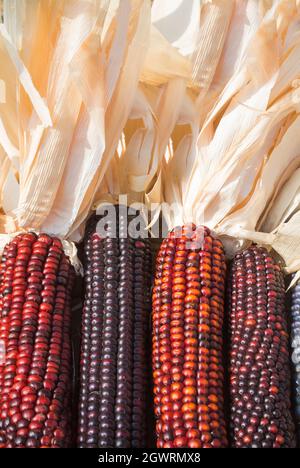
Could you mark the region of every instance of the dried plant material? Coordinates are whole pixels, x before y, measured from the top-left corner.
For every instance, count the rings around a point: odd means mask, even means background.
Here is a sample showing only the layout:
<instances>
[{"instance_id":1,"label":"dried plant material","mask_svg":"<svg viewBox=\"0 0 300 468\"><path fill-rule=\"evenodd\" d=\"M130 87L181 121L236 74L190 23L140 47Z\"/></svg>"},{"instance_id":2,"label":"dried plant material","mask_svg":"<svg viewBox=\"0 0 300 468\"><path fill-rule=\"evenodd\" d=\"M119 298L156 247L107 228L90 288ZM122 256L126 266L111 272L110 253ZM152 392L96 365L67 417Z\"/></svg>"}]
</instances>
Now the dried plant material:
<instances>
[{"instance_id":1,"label":"dried plant material","mask_svg":"<svg viewBox=\"0 0 300 468\"><path fill-rule=\"evenodd\" d=\"M209 115L200 132L198 143L198 157L193 168L191 179L185 198L185 207L194 207L201 206L204 214L204 222L213 227L217 225L228 212L237 204L241 189L247 193L242 176L249 178L249 170L252 164L253 180L248 181L247 186L250 191L263 159L267 144L272 145L273 140L272 125L280 126L270 109L269 116L266 112L268 107L270 92L276 80L278 71L278 51L276 33L272 22L266 22L261 28L248 50L248 57L251 67L246 62L244 74L237 73L245 79L239 82L240 89L238 93L225 92L230 100L225 111L219 121ZM249 161L247 171L243 170L247 160ZM232 83L237 88L233 78ZM269 48L272 41L272 49ZM262 135L266 138L265 142Z\"/></svg>"},{"instance_id":2,"label":"dried plant material","mask_svg":"<svg viewBox=\"0 0 300 468\"><path fill-rule=\"evenodd\" d=\"M140 84L135 96L132 108L127 122L124 128L120 143L107 171L104 179L95 198L94 206L96 207L101 203L111 197L117 203L119 195L128 195L128 202L142 202L146 189L154 176L158 166L158 160L156 138L156 123L154 117L152 108L144 92L144 86Z\"/></svg>"},{"instance_id":3,"label":"dried plant material","mask_svg":"<svg viewBox=\"0 0 300 468\"><path fill-rule=\"evenodd\" d=\"M5 215L0 226L13 232L22 229L44 230L59 237L67 237L77 230L89 213L95 191L104 176L131 108L147 46L150 27L150 2L146 0L126 0L122 1L94 0L30 0L14 1L6 0L4 5L5 27L0 32L0 49L1 65L0 76L1 90L5 89L6 99L4 105L0 104L0 155L3 160L3 171L0 188ZM120 111L122 105L125 112Z\"/></svg>"},{"instance_id":4,"label":"dried plant material","mask_svg":"<svg viewBox=\"0 0 300 468\"><path fill-rule=\"evenodd\" d=\"M172 78L182 78L190 82L192 75L192 65L190 61L181 55L179 53L176 49L174 49L158 30L153 25L151 28L150 44L146 55L145 62L141 75L141 81L156 86L168 83Z\"/></svg>"},{"instance_id":5,"label":"dried plant material","mask_svg":"<svg viewBox=\"0 0 300 468\"><path fill-rule=\"evenodd\" d=\"M191 170L194 165L197 158L197 142L199 131L196 106L192 96L185 92L182 98L176 123L172 135L172 154L170 160L166 161L163 167L163 178L164 182L163 189L163 198L169 205L176 204L169 214L165 216L168 224L173 227L193 221L196 217L195 212L195 206L189 205L189 201L185 199L187 193L190 185ZM168 183L170 174L172 182ZM180 207L183 207L181 211Z\"/></svg>"},{"instance_id":6,"label":"dried plant material","mask_svg":"<svg viewBox=\"0 0 300 468\"><path fill-rule=\"evenodd\" d=\"M258 232L253 232L244 233L248 239L253 239L255 242L258 236L261 242L273 248L281 256L285 263L287 273L292 273L300 271L300 245L299 241L300 215L300 154L298 153L295 164L291 164L282 176L283 183L280 184L275 196L271 203L266 207L263 222ZM295 284L300 278L300 273L298 273L295 277L291 285Z\"/></svg>"},{"instance_id":7,"label":"dried plant material","mask_svg":"<svg viewBox=\"0 0 300 468\"><path fill-rule=\"evenodd\" d=\"M17 78L17 66L22 67L23 65L20 60L14 64L9 54L8 49L9 47L10 52L13 47L11 43L8 35L3 25L0 25L0 58L1 64L0 73L0 77L2 93L2 97L0 105L0 145L12 162L17 166L18 164L19 152L18 129L16 123L18 120L16 102L17 104L17 90L16 86ZM27 80L22 82L26 85L28 79L30 79L27 72Z\"/></svg>"},{"instance_id":8,"label":"dried plant material","mask_svg":"<svg viewBox=\"0 0 300 468\"><path fill-rule=\"evenodd\" d=\"M56 40L49 68L48 84L46 97L53 121L53 126L46 132L40 133L37 128L38 142L33 138L29 139L28 146L25 150L26 161L23 166L20 177L20 200L17 210L18 222L21 227L39 228L48 216L63 176L73 137L80 111L82 101L80 93L73 79L70 67L72 61L83 45L95 26L95 13L92 2L87 2L87 8L82 12L77 2L67 2L61 18L61 28ZM73 18L72 22L68 18ZM72 106L68 105L72 101Z\"/></svg>"},{"instance_id":9,"label":"dried plant material","mask_svg":"<svg viewBox=\"0 0 300 468\"><path fill-rule=\"evenodd\" d=\"M113 1L108 4L108 10L103 28L102 35L103 48L108 51L110 49L107 65L106 74L106 81L105 106L107 107L111 99L118 80L120 75L122 65L127 49L127 37L131 13L131 4L127 1L123 2Z\"/></svg>"},{"instance_id":10,"label":"dried plant material","mask_svg":"<svg viewBox=\"0 0 300 468\"><path fill-rule=\"evenodd\" d=\"M283 93L289 91L291 87L297 89L299 86L298 80L300 73L300 36L298 41L290 51L287 55L280 68L277 80L270 97L271 103Z\"/></svg>"},{"instance_id":11,"label":"dried plant material","mask_svg":"<svg viewBox=\"0 0 300 468\"><path fill-rule=\"evenodd\" d=\"M190 56L194 51L198 41L201 4L198 0L154 0L152 8L152 23L164 36L173 47L179 51L182 56Z\"/></svg>"},{"instance_id":12,"label":"dried plant material","mask_svg":"<svg viewBox=\"0 0 300 468\"><path fill-rule=\"evenodd\" d=\"M286 269L287 273L291 273L296 271L300 271L300 245L299 241L300 219L300 211L298 211L289 221L280 225L275 231L276 238L271 244L274 249L281 255L284 260L286 265Z\"/></svg>"},{"instance_id":13,"label":"dried plant material","mask_svg":"<svg viewBox=\"0 0 300 468\"><path fill-rule=\"evenodd\" d=\"M198 42L192 57L193 65L193 82L197 84L201 90L201 95L205 94L209 88L212 82L222 53L227 34L233 10L234 4L233 0L213 0L203 2L201 6L201 11Z\"/></svg>"},{"instance_id":14,"label":"dried plant material","mask_svg":"<svg viewBox=\"0 0 300 468\"><path fill-rule=\"evenodd\" d=\"M232 15L225 41L222 54L212 83L213 87L222 90L233 76L239 71L243 64L249 44L257 32L263 18L261 10L261 2L254 0L235 1L234 3Z\"/></svg>"},{"instance_id":15,"label":"dried plant material","mask_svg":"<svg viewBox=\"0 0 300 468\"><path fill-rule=\"evenodd\" d=\"M156 124L152 108L143 90L143 86L141 84L136 95L129 119L124 129L125 149L120 159L121 193L134 193L143 195L151 182L158 168L158 148L156 138Z\"/></svg>"},{"instance_id":16,"label":"dried plant material","mask_svg":"<svg viewBox=\"0 0 300 468\"><path fill-rule=\"evenodd\" d=\"M153 27L149 46L150 54L157 57L154 61L146 54L139 79L140 83L132 102L128 98L128 92L122 106L127 105L126 110L120 114L120 108L116 108L119 120L128 114L128 119L123 131L124 148L119 155L116 149L119 142L114 138L114 144L110 149L115 151L103 177L98 179L99 188L95 196L95 206L104 201L112 201L116 202L120 194L129 194L128 201L142 201L145 197L153 203L161 201L161 166L169 140L177 120L186 86L186 81L191 78L190 62L183 58ZM122 100L125 95L122 90ZM127 106L131 102L131 109ZM119 134L115 132L114 137Z\"/></svg>"},{"instance_id":17,"label":"dried plant material","mask_svg":"<svg viewBox=\"0 0 300 468\"><path fill-rule=\"evenodd\" d=\"M70 64L71 74L79 89L82 99L81 107L68 156L66 166L58 192L50 213L41 228L46 232L50 230L60 233L61 237L66 237L78 214L78 209L81 205L85 195L88 191L94 175L101 162L105 146L105 137L104 120L105 116L104 99L104 86L103 61L101 55L100 43L98 34L92 34L83 45L83 50L76 55Z\"/></svg>"},{"instance_id":18,"label":"dried plant material","mask_svg":"<svg viewBox=\"0 0 300 468\"><path fill-rule=\"evenodd\" d=\"M130 27L128 32L126 53L114 95L107 109L106 124L106 148L104 158L105 164L99 175L98 181L98 185L100 184L110 160L114 154L116 150L120 136L128 118L134 99L136 90L138 86L138 82L146 51L148 47L147 40L148 42L150 27L150 7L149 3L142 0L133 0L131 7L131 16Z\"/></svg>"},{"instance_id":19,"label":"dried plant material","mask_svg":"<svg viewBox=\"0 0 300 468\"><path fill-rule=\"evenodd\" d=\"M258 222L265 208L270 200L272 195L280 184L282 175L287 167L291 171L300 164L299 143L298 138L300 127L300 116L295 121L289 128L280 142L272 152L265 163L252 195L247 203L239 210L228 216L224 222L220 224L220 231L229 234L232 226L236 232L245 228L247 230L255 230ZM281 154L285 155L284 159Z\"/></svg>"},{"instance_id":20,"label":"dried plant material","mask_svg":"<svg viewBox=\"0 0 300 468\"><path fill-rule=\"evenodd\" d=\"M12 169L12 166L6 162L3 165L3 172L1 175L0 183L0 187L2 187L1 200L1 205L3 212L12 217L14 216L15 207L18 203L20 193L20 189L18 181L15 174Z\"/></svg>"},{"instance_id":21,"label":"dried plant material","mask_svg":"<svg viewBox=\"0 0 300 468\"><path fill-rule=\"evenodd\" d=\"M241 230L241 231L232 232L233 236L239 236L240 240L250 241L249 240L273 249L280 255L284 263L286 273L300 272L300 246L299 240L300 218L300 209L287 221L280 224L273 232L269 233L254 231ZM292 285L298 281L300 277L300 273L295 278ZM241 242L237 248L241 248Z\"/></svg>"},{"instance_id":22,"label":"dried plant material","mask_svg":"<svg viewBox=\"0 0 300 468\"><path fill-rule=\"evenodd\" d=\"M8 233L22 229L43 229L57 235L79 241L88 212L101 200L116 201L118 194L129 194L129 201L177 203L177 210L167 216L169 228L198 219L225 236L228 254L232 254L251 239L276 249L286 262L287 271L294 271L299 265L291 256L296 250L300 190L296 175L299 171L300 51L300 2L296 0L203 0L155 0L152 7L148 0L4 0L4 26L0 26L0 192L1 210L0 227Z\"/></svg>"},{"instance_id":23,"label":"dried plant material","mask_svg":"<svg viewBox=\"0 0 300 468\"><path fill-rule=\"evenodd\" d=\"M118 149L115 153L97 193L94 205L95 207L106 201L117 203L120 195L127 195L127 203L142 202L146 199L153 204L162 202L161 193L161 168L168 143L180 111L185 91L185 85L183 79L173 79L165 86L161 88L151 88L147 85L140 84L127 122L124 128L121 140ZM176 102L176 107L171 105Z\"/></svg>"},{"instance_id":24,"label":"dried plant material","mask_svg":"<svg viewBox=\"0 0 300 468\"><path fill-rule=\"evenodd\" d=\"M300 168L298 168L292 175L288 181L284 185L273 202L270 207L267 207L267 215L265 215L265 219L261 226L261 232L271 232L275 230L283 221L289 219L295 211L300 208Z\"/></svg>"},{"instance_id":25,"label":"dried plant material","mask_svg":"<svg viewBox=\"0 0 300 468\"><path fill-rule=\"evenodd\" d=\"M0 210L4 211L3 210L4 196L4 189L7 182L8 175L12 168L11 163L4 150L3 150L0 145Z\"/></svg>"},{"instance_id":26,"label":"dried plant material","mask_svg":"<svg viewBox=\"0 0 300 468\"><path fill-rule=\"evenodd\" d=\"M159 205L164 201L163 192L163 170L167 155L172 153L172 148L170 145L172 134L177 123L185 94L186 90L186 82L182 79L177 78L169 81L157 94L157 99L154 105L154 111L157 121L156 138L156 142L158 150L157 173L151 184L147 189L145 196L148 206L152 205L152 207L158 205L155 209L156 213L153 218L158 216L160 210Z\"/></svg>"},{"instance_id":27,"label":"dried plant material","mask_svg":"<svg viewBox=\"0 0 300 468\"><path fill-rule=\"evenodd\" d=\"M18 117L13 125L18 131L20 158L20 198L15 210L18 221L19 227L39 228L48 215L61 180L69 148L80 107L80 96L71 79L68 67L77 46L80 47L80 41L87 35L87 24L94 25L93 10L86 8L84 16L78 9L78 2L60 2L61 7L66 7L63 11L52 11L52 19L47 28L39 30L39 22L45 25L45 18L49 17L49 3L38 9L39 13L35 17L37 24L32 23L32 29L28 29L28 35L32 40L34 44L26 44L25 52L17 50L15 46L7 40L9 44L8 53L16 68L21 83L30 99L30 103L21 89L19 101L15 98L11 103L7 103L8 113L11 109L18 108ZM39 78L37 82L40 87L41 91L45 91L45 82L47 86L47 108L45 104L45 99L40 97L37 90L32 85L31 77L22 64L20 56L25 58L33 77L39 63ZM16 16L25 8L32 9L32 2L28 1L16 5ZM59 23L55 13L59 14L61 21L61 28L57 34L53 34L53 25ZM51 51L45 54L42 45L38 51L35 44L47 44ZM43 66L44 60L51 56L50 65ZM24 33L23 28L19 25L18 35ZM67 17L73 17L73 21L67 21ZM19 129L15 123L19 121ZM72 101L72 107L67 104ZM51 45L50 36L53 41Z\"/></svg>"},{"instance_id":28,"label":"dried plant material","mask_svg":"<svg viewBox=\"0 0 300 468\"><path fill-rule=\"evenodd\" d=\"M97 193L101 188L101 184L105 183L104 178L115 155L122 132L130 114L138 87L140 74L144 61L147 48L150 31L150 5L148 1L142 0L127 0L130 6L130 16L129 27L126 35L127 39L123 62L116 84L115 89L110 101L107 106L105 116L105 150L102 157L101 164L98 169L94 174L89 189L84 198L78 214L76 222L72 227L70 231L72 239L77 239L83 231L82 224L88 215L94 203L97 199ZM127 23L126 18L120 17L120 27L126 27ZM122 41L122 34L117 37ZM118 23L113 22L112 27Z\"/></svg>"},{"instance_id":29,"label":"dried plant material","mask_svg":"<svg viewBox=\"0 0 300 468\"><path fill-rule=\"evenodd\" d=\"M196 0L155 0L152 9L152 21L154 26L152 30L151 43L148 54L149 58L147 62L149 69L147 73L151 76L150 69L155 67L160 70L159 78L152 78L153 84L158 84L161 76L167 78L172 72L172 60L176 58L176 48L182 57L186 57L186 77L191 85L200 88L202 97L206 94L212 82L221 57L235 3L234 0L212 0L200 2ZM160 37L159 33L165 37L167 41ZM173 45L172 49L168 44Z\"/></svg>"},{"instance_id":30,"label":"dried plant material","mask_svg":"<svg viewBox=\"0 0 300 468\"><path fill-rule=\"evenodd\" d=\"M298 75L299 33L296 26L299 22L299 3L291 0L263 1L250 1L234 2L227 31L223 38L220 56L214 49L216 68L205 85L205 94L201 93L201 86L191 99L196 103L196 114L193 118L200 126L199 138L194 138L190 120L183 133L177 119L171 140L171 151L166 158L163 167L162 198L169 203L177 202L181 208L168 218L169 228L191 221L202 222L223 235L229 256L252 240L273 248L285 259L287 271L294 271L299 267L297 261L292 259L292 252L295 248L299 205L299 186L295 176L283 193L281 189L300 165L299 141L299 90ZM189 141L191 145L188 153L193 154L189 177L186 179L187 153L183 156L180 150ZM273 225L266 207L276 206L278 211ZM206 51L199 52L203 65ZM288 194L292 190L293 199L288 200ZM212 13L209 22L217 19ZM201 9L200 25L204 19ZM259 232L267 228L272 232Z\"/></svg>"}]
</instances>

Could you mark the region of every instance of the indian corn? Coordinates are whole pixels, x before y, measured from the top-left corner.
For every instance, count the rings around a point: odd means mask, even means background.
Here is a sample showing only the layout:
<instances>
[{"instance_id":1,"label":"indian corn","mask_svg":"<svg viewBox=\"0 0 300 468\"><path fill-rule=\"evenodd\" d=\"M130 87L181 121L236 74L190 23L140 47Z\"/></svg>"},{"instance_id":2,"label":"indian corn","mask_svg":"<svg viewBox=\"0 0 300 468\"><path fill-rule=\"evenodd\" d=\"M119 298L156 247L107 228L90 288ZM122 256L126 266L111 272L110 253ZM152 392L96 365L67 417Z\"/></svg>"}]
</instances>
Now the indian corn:
<instances>
[{"instance_id":1,"label":"indian corn","mask_svg":"<svg viewBox=\"0 0 300 468\"><path fill-rule=\"evenodd\" d=\"M157 446L161 448L219 448L228 446L224 416L224 399L223 334L224 300L226 265L222 243L211 235L207 228L195 228L195 226L185 226L181 232L176 229L163 241L157 258L155 282L153 293L153 359L154 401L156 420Z\"/></svg>"},{"instance_id":2,"label":"indian corn","mask_svg":"<svg viewBox=\"0 0 300 468\"><path fill-rule=\"evenodd\" d=\"M298 440L298 444L300 444L300 284L296 284L298 285L293 289L292 296L292 352L293 350L292 359L294 367L294 384L295 406L295 413L296 419Z\"/></svg>"},{"instance_id":3,"label":"indian corn","mask_svg":"<svg viewBox=\"0 0 300 468\"><path fill-rule=\"evenodd\" d=\"M254 246L237 255L233 261L229 285L230 343L230 385L231 407L231 435L233 448L288 448L295 447L295 437L294 426L291 411L291 382L288 327L285 309L285 287L283 274L279 266L265 249Z\"/></svg>"},{"instance_id":4,"label":"indian corn","mask_svg":"<svg viewBox=\"0 0 300 468\"><path fill-rule=\"evenodd\" d=\"M86 293L82 323L82 338L80 372L81 376L80 389L78 446L82 448L110 447L123 448L141 448L146 446L146 421L148 386L148 374L147 341L150 317L151 255L148 239L134 239L127 235L127 224L120 213L120 223L117 227L122 233L115 238L108 233L107 238L100 237L96 227L99 217L95 217L89 225L85 244L85 254L86 258L85 273Z\"/></svg>"},{"instance_id":5,"label":"indian corn","mask_svg":"<svg viewBox=\"0 0 300 468\"><path fill-rule=\"evenodd\" d=\"M73 270L65 255L60 241L45 234L37 235L30 233L18 235L5 248L2 258L0 273L0 340L2 353L0 365L0 448L53 448L68 447L71 441L70 426L71 384L71 340L70 335L71 313L71 293L73 277Z\"/></svg>"}]
</instances>

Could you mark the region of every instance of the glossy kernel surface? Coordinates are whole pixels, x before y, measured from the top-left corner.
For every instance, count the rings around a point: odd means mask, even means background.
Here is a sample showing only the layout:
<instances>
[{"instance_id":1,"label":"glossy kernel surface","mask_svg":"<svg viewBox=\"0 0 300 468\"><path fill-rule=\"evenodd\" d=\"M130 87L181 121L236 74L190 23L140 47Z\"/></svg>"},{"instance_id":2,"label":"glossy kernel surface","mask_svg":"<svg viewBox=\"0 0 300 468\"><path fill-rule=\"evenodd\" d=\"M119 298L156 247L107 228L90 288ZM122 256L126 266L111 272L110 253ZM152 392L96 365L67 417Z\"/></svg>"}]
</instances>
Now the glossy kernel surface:
<instances>
[{"instance_id":1,"label":"glossy kernel surface","mask_svg":"<svg viewBox=\"0 0 300 468\"><path fill-rule=\"evenodd\" d=\"M227 438L224 411L224 397L223 340L224 300L226 267L224 251L221 242L212 236L207 228L195 228L195 226L186 226L179 237L174 229L163 242L157 257L155 283L152 300L153 307L152 320L152 350L157 446L161 448L186 448L227 447Z\"/></svg>"},{"instance_id":2,"label":"glossy kernel surface","mask_svg":"<svg viewBox=\"0 0 300 468\"><path fill-rule=\"evenodd\" d=\"M80 387L78 442L79 448L142 448L146 446L147 432L147 403L149 384L148 367L148 343L151 302L150 292L152 263L149 239L134 239L127 235L128 226L126 217L120 212L117 228L117 236L113 235L109 224L106 237L101 237L97 232L97 222L102 218L98 216L90 220L85 237L85 300L82 320L81 335Z\"/></svg>"},{"instance_id":3,"label":"glossy kernel surface","mask_svg":"<svg viewBox=\"0 0 300 468\"><path fill-rule=\"evenodd\" d=\"M285 309L285 287L283 274L279 266L265 249L257 247L253 247L235 256L232 266L229 283L230 344L231 442L235 448L295 448L295 429L291 411L291 391L290 384L291 380L287 315Z\"/></svg>"},{"instance_id":4,"label":"glossy kernel surface","mask_svg":"<svg viewBox=\"0 0 300 468\"><path fill-rule=\"evenodd\" d=\"M71 297L74 274L73 269L65 255L60 241L45 234L36 235L29 233L16 236L4 249L0 269L0 339L5 348L5 360L0 365L0 448L62 448L70 446L71 440Z\"/></svg>"}]
</instances>

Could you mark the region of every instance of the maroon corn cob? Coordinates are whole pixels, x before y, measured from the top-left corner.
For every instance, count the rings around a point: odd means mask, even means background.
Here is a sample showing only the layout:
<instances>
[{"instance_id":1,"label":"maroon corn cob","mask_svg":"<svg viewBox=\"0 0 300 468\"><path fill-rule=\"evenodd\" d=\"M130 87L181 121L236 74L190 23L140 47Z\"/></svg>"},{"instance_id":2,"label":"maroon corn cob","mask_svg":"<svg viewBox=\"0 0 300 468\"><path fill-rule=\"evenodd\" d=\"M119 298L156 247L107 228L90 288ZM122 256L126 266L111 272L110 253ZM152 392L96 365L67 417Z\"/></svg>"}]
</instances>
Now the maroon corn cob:
<instances>
[{"instance_id":1,"label":"maroon corn cob","mask_svg":"<svg viewBox=\"0 0 300 468\"><path fill-rule=\"evenodd\" d=\"M0 448L57 448L70 446L70 404L71 382L71 343L70 334L71 312L71 295L73 276L73 269L65 255L60 241L45 234L37 235L30 233L18 235L6 246L2 257L0 279L0 339L5 346L6 355L4 363L0 367Z\"/></svg>"},{"instance_id":2,"label":"maroon corn cob","mask_svg":"<svg viewBox=\"0 0 300 468\"><path fill-rule=\"evenodd\" d=\"M125 448L146 447L146 405L148 389L147 354L147 340L150 312L151 256L148 239L135 240L125 235L111 238L108 232L107 238L100 238L96 231L96 225L100 217L94 217L88 227L85 243L85 252L86 256L85 273L86 293L82 324L82 339L80 372L81 376L80 389L78 446L82 448L112 447ZM127 232L127 226L120 213L121 230Z\"/></svg>"},{"instance_id":3,"label":"maroon corn cob","mask_svg":"<svg viewBox=\"0 0 300 468\"><path fill-rule=\"evenodd\" d=\"M292 353L294 393L294 407L295 419L297 431L297 441L298 449L300 446L300 282L292 289L291 302L291 310L292 328L291 339Z\"/></svg>"},{"instance_id":4,"label":"maroon corn cob","mask_svg":"<svg viewBox=\"0 0 300 468\"><path fill-rule=\"evenodd\" d=\"M291 413L291 397L290 386L291 380L289 350L289 338L285 305L285 288L283 275L280 268L265 249L257 247L252 247L237 255L233 262L229 286L230 338L231 349L230 356L231 429L232 445L237 448L290 448L295 447L295 430Z\"/></svg>"},{"instance_id":5,"label":"maroon corn cob","mask_svg":"<svg viewBox=\"0 0 300 468\"><path fill-rule=\"evenodd\" d=\"M213 237L207 228L195 229L194 225L183 228L183 234L178 238L173 231L162 244L157 259L155 282L153 293L153 354L154 400L156 420L157 446L161 448L218 448L227 446L227 440L224 416L224 400L223 337L224 297L226 265L222 243Z\"/></svg>"}]
</instances>

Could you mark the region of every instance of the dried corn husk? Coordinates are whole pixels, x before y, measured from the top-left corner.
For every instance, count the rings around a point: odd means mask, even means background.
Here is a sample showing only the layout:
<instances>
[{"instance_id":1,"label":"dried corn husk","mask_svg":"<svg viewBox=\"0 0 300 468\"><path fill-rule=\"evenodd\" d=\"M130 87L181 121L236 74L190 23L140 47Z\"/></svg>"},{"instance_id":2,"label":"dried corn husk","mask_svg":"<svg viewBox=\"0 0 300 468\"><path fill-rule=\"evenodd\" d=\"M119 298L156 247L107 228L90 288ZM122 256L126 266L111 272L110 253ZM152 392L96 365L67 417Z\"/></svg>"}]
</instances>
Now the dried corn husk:
<instances>
[{"instance_id":1,"label":"dried corn husk","mask_svg":"<svg viewBox=\"0 0 300 468\"><path fill-rule=\"evenodd\" d=\"M274 195L274 198L267 207L257 232L251 231L241 231L244 237L271 247L281 256L285 264L287 273L300 272L300 248L299 239L300 217L300 184L299 180L300 162L300 156L298 152L298 156L294 164L289 167L285 174L283 174ZM292 284L296 283L300 277L300 273L297 273ZM294 170L295 166L298 169Z\"/></svg>"},{"instance_id":2,"label":"dried corn husk","mask_svg":"<svg viewBox=\"0 0 300 468\"><path fill-rule=\"evenodd\" d=\"M273 232L284 220L288 220L300 207L300 168L298 168L292 174L290 178L286 181L281 189L275 193L276 196L272 203L268 206L261 224L260 228L262 232Z\"/></svg>"},{"instance_id":3,"label":"dried corn husk","mask_svg":"<svg viewBox=\"0 0 300 468\"><path fill-rule=\"evenodd\" d=\"M92 181L80 208L80 212L75 223L70 231L73 239L78 240L83 233L83 228L82 224L88 215L93 204L97 199L97 195L106 174L117 150L118 144L132 107L138 86L138 82L147 49L150 30L150 2L147 0L129 0L129 22L127 17L123 15L125 2L121 2L118 11L119 13L112 24L114 28L114 23L124 27L124 23L128 26L127 35L127 40L122 63L117 60L117 63L111 62L111 72L107 76L112 76L111 73L117 73L116 85L112 96L110 92L106 95L105 130L105 149L98 170L94 173ZM111 46L112 50L119 50L119 47L123 48L123 34L115 35L116 44L112 41ZM108 30L108 39L112 31Z\"/></svg>"},{"instance_id":4,"label":"dried corn husk","mask_svg":"<svg viewBox=\"0 0 300 468\"><path fill-rule=\"evenodd\" d=\"M153 4L152 13L152 20L153 24L160 32L181 55L189 59L190 65L192 69L192 82L189 84L201 88L201 95L204 95L210 86L222 53L234 6L234 0L205 0L201 2L197 0L155 0Z\"/></svg>"},{"instance_id":5,"label":"dried corn husk","mask_svg":"<svg viewBox=\"0 0 300 468\"><path fill-rule=\"evenodd\" d=\"M185 91L186 83L191 80L191 63L178 53L158 31L152 26L150 33L150 41L147 54L145 56L139 79L139 84L132 103L126 94L127 111L123 111L122 115L129 115L119 142L114 139L114 144L110 149L115 151L103 178L98 180L99 187L95 196L94 208L101 203L110 202L118 203L120 194L128 195L126 203L143 202L145 197L153 203L161 201L161 164L173 130ZM128 105L130 101L132 106L128 113ZM124 100L125 95L121 94Z\"/></svg>"},{"instance_id":6,"label":"dried corn husk","mask_svg":"<svg viewBox=\"0 0 300 468\"><path fill-rule=\"evenodd\" d=\"M300 269L296 259L299 200L299 186L295 175L299 169L300 39L300 4L298 0L203 0L154 0L152 9L148 0L31 0L5 0L4 5L5 26L0 31L0 130L0 228L7 233L24 229L43 229L59 236L79 240L83 232L84 222L93 206L104 200L116 202L118 195L127 194L129 201L137 201L177 203L177 210L166 215L169 227L199 220L225 236L228 254L232 254L250 239L275 248L285 261L287 272Z\"/></svg>"},{"instance_id":7,"label":"dried corn husk","mask_svg":"<svg viewBox=\"0 0 300 468\"><path fill-rule=\"evenodd\" d=\"M175 204L173 209L168 213L164 213L167 223L173 227L187 223L195 219L194 207L187 202L185 197L189 189L191 170L194 165L197 158L197 140L199 132L199 128L197 120L197 115L196 104L193 95L189 94L186 89L182 100L177 122L172 135L172 145L170 159L165 161L163 168L163 178L164 182L163 189L163 199L169 206ZM169 183L169 175L171 175L171 183Z\"/></svg>"},{"instance_id":8,"label":"dried corn husk","mask_svg":"<svg viewBox=\"0 0 300 468\"><path fill-rule=\"evenodd\" d=\"M267 207L272 205L281 189L294 171L300 167L299 99L298 67L299 25L300 4L295 0L279 0L271 2L234 2L227 30L218 31L222 40L220 57L215 50L216 66L210 76L205 86L196 88L196 105L200 130L198 139L193 138L193 147L196 154L188 183L182 174L185 174L186 158L178 157L176 150L167 154L163 175L163 200L169 203L177 201L182 211L171 215L168 220L170 228L191 221L203 222L223 236L227 247L227 253L231 255L244 246L246 241L254 240L272 247L285 259L287 272L300 268L299 262L292 257L296 242L300 246L297 210L299 201L297 197L299 187L295 178L285 190L285 195L281 195L277 218L281 217L280 210L289 221L284 224L272 226L275 230L268 234L261 232L261 227L271 218L267 214ZM179 127L177 124L171 138L179 148L178 140L187 136L178 136ZM284 207L284 200L290 189L295 197ZM162 15L159 19L161 27L165 26ZM202 51L200 64L205 64L204 55ZM217 18L212 13L207 23ZM197 76L202 76L200 68Z\"/></svg>"},{"instance_id":9,"label":"dried corn husk","mask_svg":"<svg viewBox=\"0 0 300 468\"><path fill-rule=\"evenodd\" d=\"M209 203L213 193L218 193L219 189L215 190L216 184L216 170L221 170L222 166L232 160L233 155L237 154L236 159L238 160L238 146L244 137L245 132L251 127L258 117L259 111L265 112L268 102L268 95L276 79L277 65L278 61L277 57L278 52L275 44L272 48L272 56L267 57L263 54L269 51L270 41L275 38L276 33L272 20L261 26L260 35L256 36L252 47L248 47L248 58L251 66L250 68L247 60L242 70L237 72L238 79L234 76L228 86L220 96L221 106L216 103L217 110L208 115L201 129L197 149L198 156L195 161L189 186L183 196L185 203L185 208L190 207L195 208L205 200L205 204ZM215 12L213 8L210 20L208 15L207 23L217 26L218 22L215 19ZM225 104L229 107L227 112L218 122L218 114ZM205 62L201 62L199 72L205 74ZM224 183L223 173L219 183ZM208 184L211 183L211 188L207 191ZM266 28L269 33L271 28L271 35L266 33ZM229 126L228 119L232 119ZM260 66L257 71L256 65ZM234 85L232 90L230 85ZM184 209L185 214L188 209Z\"/></svg>"},{"instance_id":10,"label":"dried corn husk","mask_svg":"<svg viewBox=\"0 0 300 468\"><path fill-rule=\"evenodd\" d=\"M155 192L161 197L160 177L162 159L169 139L164 136L171 133L174 126L172 118L173 114L170 110L170 103L169 99L173 94L175 88L178 92L183 89L182 80L172 80L167 87L161 89L140 83L132 108L117 149L97 193L94 205L95 209L106 203L136 205L142 212L146 197L153 197L152 202L155 203ZM165 125L158 125L161 120Z\"/></svg>"},{"instance_id":11,"label":"dried corn husk","mask_svg":"<svg viewBox=\"0 0 300 468\"><path fill-rule=\"evenodd\" d=\"M171 46L161 33L152 25L151 29L150 42L141 75L141 81L145 82L154 86L158 86L169 83L174 78L181 78L187 81L191 80L192 72L192 66L191 62L177 52L177 50Z\"/></svg>"},{"instance_id":12,"label":"dried corn husk","mask_svg":"<svg viewBox=\"0 0 300 468\"><path fill-rule=\"evenodd\" d=\"M104 175L107 167L114 154L114 145L122 131L134 98L141 66L146 52L150 19L150 2L146 0L125 0L120 1L94 0L29 0L15 1L5 0L4 5L5 24L0 31L0 48L1 62L0 79L2 96L4 87L7 97L3 106L0 101L0 163L2 169L0 183L1 204L0 229L9 236L24 230L46 231L59 237L78 240L82 231L78 230L88 215L96 189ZM70 257L75 258L73 244L64 243ZM136 70L136 80L130 79L128 70ZM124 107L124 116L120 110L121 102ZM8 240L4 234L1 244Z\"/></svg>"},{"instance_id":13,"label":"dried corn husk","mask_svg":"<svg viewBox=\"0 0 300 468\"><path fill-rule=\"evenodd\" d=\"M152 8L152 23L175 49L178 49L179 53L184 56L190 56L196 48L199 34L199 23L201 8L201 3L197 0L154 0Z\"/></svg>"},{"instance_id":14,"label":"dried corn husk","mask_svg":"<svg viewBox=\"0 0 300 468\"><path fill-rule=\"evenodd\" d=\"M108 169L96 195L94 206L95 209L100 204L110 200L117 204L120 196L128 196L127 203L143 202L144 193L156 172L158 161L156 138L156 125L151 104L147 98L144 85L140 84L135 95L134 102L120 140L116 151Z\"/></svg>"}]
</instances>

